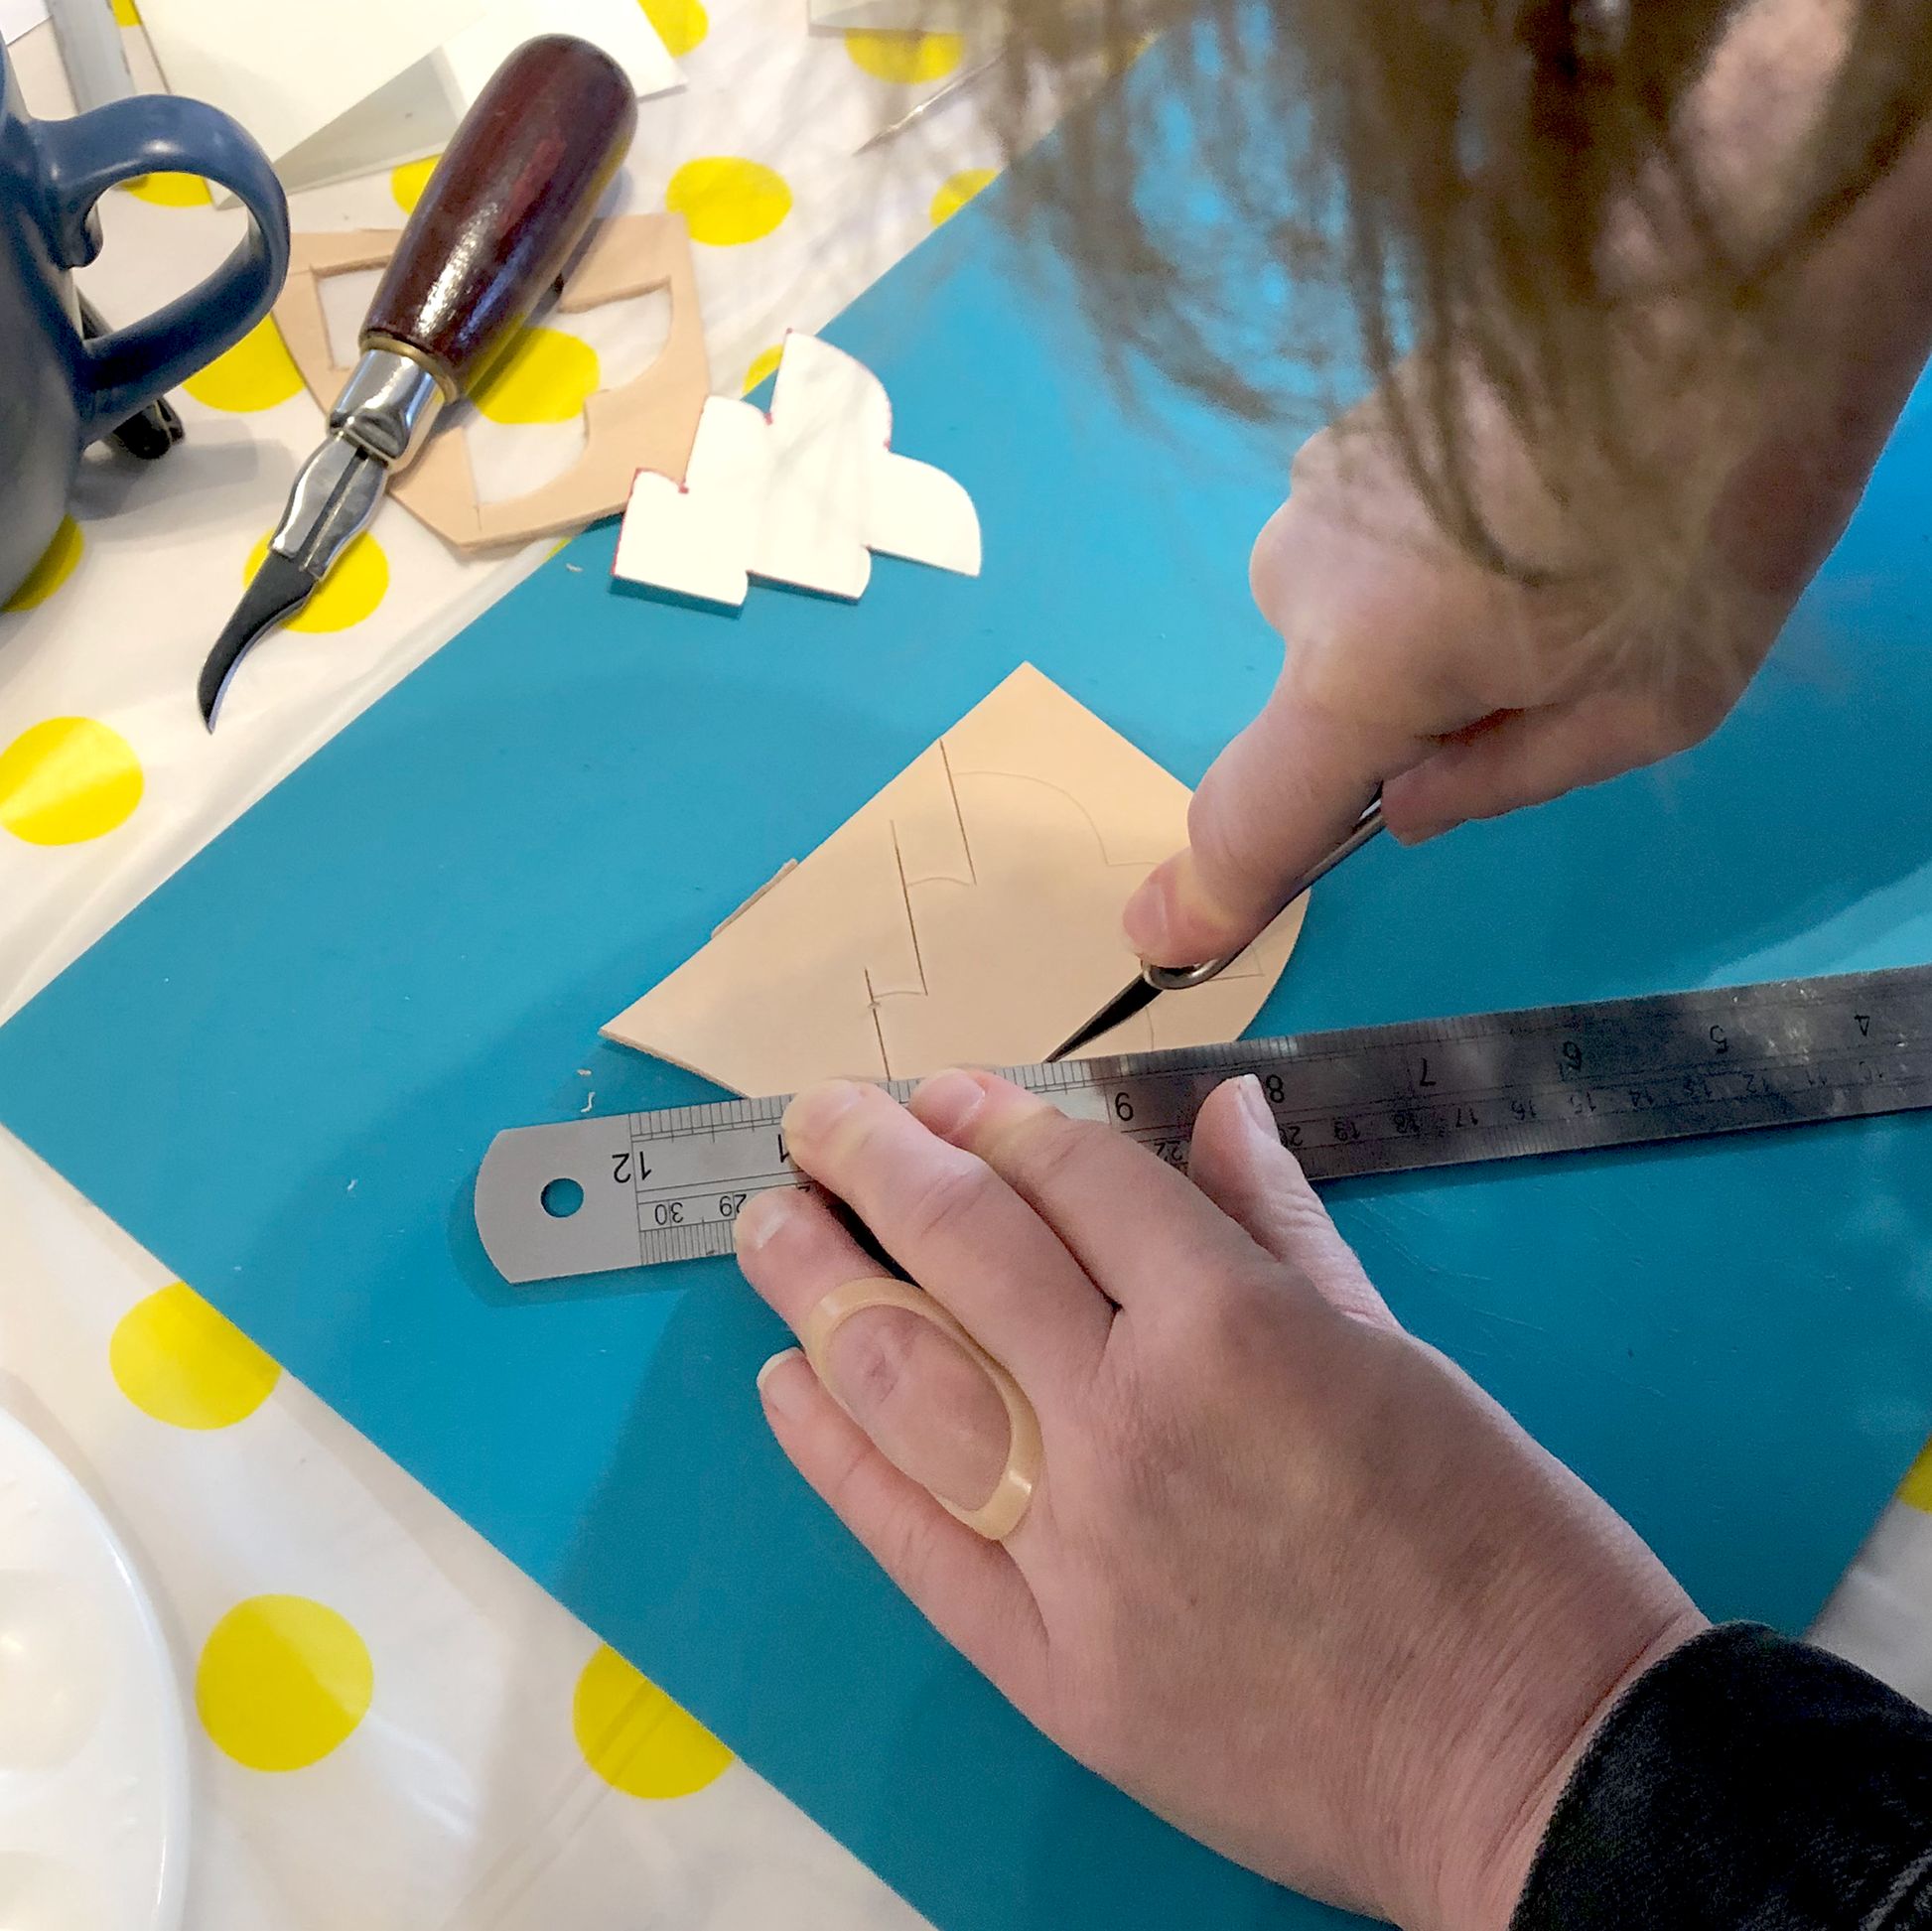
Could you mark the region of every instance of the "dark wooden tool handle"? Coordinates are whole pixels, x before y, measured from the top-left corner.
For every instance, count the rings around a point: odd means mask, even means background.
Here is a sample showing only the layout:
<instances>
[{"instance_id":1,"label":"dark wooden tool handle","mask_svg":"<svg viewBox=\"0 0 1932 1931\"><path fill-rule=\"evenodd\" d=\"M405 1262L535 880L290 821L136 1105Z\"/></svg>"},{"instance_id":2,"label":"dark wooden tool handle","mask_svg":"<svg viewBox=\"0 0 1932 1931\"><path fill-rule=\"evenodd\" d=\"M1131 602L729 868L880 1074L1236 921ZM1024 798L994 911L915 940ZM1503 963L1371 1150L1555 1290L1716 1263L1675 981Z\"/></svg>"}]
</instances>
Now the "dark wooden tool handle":
<instances>
[{"instance_id":1,"label":"dark wooden tool handle","mask_svg":"<svg viewBox=\"0 0 1932 1931\"><path fill-rule=\"evenodd\" d=\"M636 121L635 95L623 70L600 49L578 38L548 34L519 46L495 72L457 129L403 234L363 323L362 345L388 341L414 348L459 391L465 389L561 271L627 151Z\"/></svg>"}]
</instances>

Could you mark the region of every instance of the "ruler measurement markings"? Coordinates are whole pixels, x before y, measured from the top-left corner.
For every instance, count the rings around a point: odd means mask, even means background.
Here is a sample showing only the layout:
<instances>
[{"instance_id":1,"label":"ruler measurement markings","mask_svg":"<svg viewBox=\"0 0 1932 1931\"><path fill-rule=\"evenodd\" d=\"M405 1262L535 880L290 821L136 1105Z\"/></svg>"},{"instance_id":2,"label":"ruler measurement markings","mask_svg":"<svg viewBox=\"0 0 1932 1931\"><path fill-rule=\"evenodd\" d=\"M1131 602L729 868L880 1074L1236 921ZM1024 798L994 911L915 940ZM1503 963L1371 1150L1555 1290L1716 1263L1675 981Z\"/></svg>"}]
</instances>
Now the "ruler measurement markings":
<instances>
[{"instance_id":1,"label":"ruler measurement markings","mask_svg":"<svg viewBox=\"0 0 1932 1931\"><path fill-rule=\"evenodd\" d=\"M1411 1105L1371 1104L1340 1116L1350 1131L1323 1138L1320 1129L1330 1125L1331 1108L1277 1110L1285 1140L1296 1125L1314 1137L1297 1143L1297 1152L1346 1158L1346 1150L1425 1139L1470 1141L1469 1159L1496 1157L1484 1144L1529 1133L1550 1150L1570 1143L1564 1131L1579 1114L1506 1113L1500 1120L1485 1120L1473 1111L1476 1104L1520 1105L1522 1093L1491 1083L1475 1089L1454 1085L1441 1098ZM1661 1139L1728 1130L1723 1121L1699 1118L1711 1108L1746 1099L1758 1100L1767 1116L1830 1118L1837 1108L1794 1110L1790 1091L1768 1083L1752 1092L1744 1084L1775 1066L1776 1060L1726 1064L1705 1073L1710 1054L1703 1061L1637 1070L1620 1080L1613 1076L1583 1085L1573 1078L1545 1083L1534 1097L1573 1099L1591 1116L1645 1117ZM680 1227L728 1227L731 1214L698 1212L683 1221L650 1221L655 1207L692 1203L695 1195L720 1190L713 1178L697 1188L687 1183L639 1190L640 1234L664 1233L666 1247L682 1250L687 1242L674 1236ZM1184 1167L1193 1113L1184 1106L1173 1109L1169 1117L1118 1129L1172 1164ZM794 1172L782 1168L755 1169L739 1155L729 1164L735 1184L723 1190L738 1206L754 1192L797 1182ZM1653 1086L1684 1071L1732 1088L1693 1094L1630 1093L1630 1082L1646 1077ZM1818 1078L1815 1064L1788 1058L1785 1064L1809 1075L1798 1097L1877 1083ZM758 1141L759 1130L706 1120L707 1138ZM1092 1083L1078 1075L1049 1082L1061 1090ZM1147 1099L1147 1082L1115 1082ZM1932 1076L1929 1071L1904 1084L1924 1085ZM1626 1139L1653 1137L1649 1130Z\"/></svg>"},{"instance_id":2,"label":"ruler measurement markings","mask_svg":"<svg viewBox=\"0 0 1932 1931\"><path fill-rule=\"evenodd\" d=\"M1186 1166L1194 1115L1206 1094L1228 1074L1256 1073L1282 1132L1316 1179L1693 1137L1932 1107L1932 968L1435 1020L1103 1060L1005 1070L1073 1117L1100 1119L1175 1166ZM590 1174L600 1160L623 1162L628 1186L626 1250L650 1261L729 1253L736 1210L757 1191L802 1182L780 1152L783 1098L715 1102L498 1135L485 1172L504 1143L521 1143L499 1177L532 1191L517 1211L531 1218L537 1172ZM513 1235L515 1280L624 1265L603 1207L603 1223L572 1246L565 1219ZM916 1081L885 1082L903 1101Z\"/></svg>"}]
</instances>

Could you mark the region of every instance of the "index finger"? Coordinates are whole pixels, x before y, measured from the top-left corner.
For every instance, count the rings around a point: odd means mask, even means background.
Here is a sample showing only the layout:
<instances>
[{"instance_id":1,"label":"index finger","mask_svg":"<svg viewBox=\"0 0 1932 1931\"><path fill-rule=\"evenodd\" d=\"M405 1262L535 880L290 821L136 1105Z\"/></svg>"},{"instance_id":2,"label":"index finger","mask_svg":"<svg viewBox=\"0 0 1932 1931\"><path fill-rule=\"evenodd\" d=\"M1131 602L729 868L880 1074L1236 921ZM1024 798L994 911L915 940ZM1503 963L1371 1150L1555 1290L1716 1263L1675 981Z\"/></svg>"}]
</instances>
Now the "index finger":
<instances>
[{"instance_id":1,"label":"index finger","mask_svg":"<svg viewBox=\"0 0 1932 1931\"><path fill-rule=\"evenodd\" d=\"M1267 1267L1270 1259L1254 1240L1176 1170L1141 1146L1096 1121L1071 1119L1050 1104L990 1072L951 1070L933 1075L912 1094L906 1109L936 1136L979 1157L1032 1209L1107 1296L1124 1308L1167 1304L1216 1262L1241 1268Z\"/></svg>"}]
</instances>

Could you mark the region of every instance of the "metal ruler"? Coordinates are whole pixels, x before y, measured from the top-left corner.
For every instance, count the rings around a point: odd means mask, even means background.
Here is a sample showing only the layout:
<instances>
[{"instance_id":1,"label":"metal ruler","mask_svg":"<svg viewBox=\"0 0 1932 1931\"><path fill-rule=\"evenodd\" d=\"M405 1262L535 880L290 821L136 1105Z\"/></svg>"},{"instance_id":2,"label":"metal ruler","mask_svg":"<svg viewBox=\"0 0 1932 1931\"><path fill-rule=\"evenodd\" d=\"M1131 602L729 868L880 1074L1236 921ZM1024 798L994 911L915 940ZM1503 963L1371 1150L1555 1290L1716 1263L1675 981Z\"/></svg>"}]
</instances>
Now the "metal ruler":
<instances>
[{"instance_id":1,"label":"metal ruler","mask_svg":"<svg viewBox=\"0 0 1932 1931\"><path fill-rule=\"evenodd\" d=\"M1230 1075L1255 1074L1290 1145L1312 1180L1587 1150L1932 1107L1932 965L1894 970L1410 1023L1010 1069L1005 1075L1076 1117L1100 1120L1184 1168L1195 1113L1209 1091ZM486 1253L508 1281L520 1283L730 1253L735 1214L755 1192L802 1182L786 1158L779 1125L786 1099L774 1096L506 1130L494 1138L477 1177L476 1219ZM897 1079L886 1088L903 1100L916 1082Z\"/></svg>"}]
</instances>

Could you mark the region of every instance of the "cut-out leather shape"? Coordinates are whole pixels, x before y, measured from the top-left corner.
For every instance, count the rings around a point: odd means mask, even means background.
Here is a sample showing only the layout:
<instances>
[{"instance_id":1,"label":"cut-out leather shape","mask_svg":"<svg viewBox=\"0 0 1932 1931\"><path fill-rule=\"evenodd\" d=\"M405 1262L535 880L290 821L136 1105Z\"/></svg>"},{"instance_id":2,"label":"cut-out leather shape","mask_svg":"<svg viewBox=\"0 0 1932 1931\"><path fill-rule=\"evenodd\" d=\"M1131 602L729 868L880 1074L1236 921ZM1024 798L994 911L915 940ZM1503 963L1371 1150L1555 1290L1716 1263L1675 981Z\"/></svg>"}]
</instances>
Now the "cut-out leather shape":
<instances>
[{"instance_id":1,"label":"cut-out leather shape","mask_svg":"<svg viewBox=\"0 0 1932 1931\"><path fill-rule=\"evenodd\" d=\"M660 354L630 382L595 392L584 402L584 453L567 472L525 494L486 504L479 501L460 425L450 424L434 433L418 458L391 482L388 493L456 549L467 554L572 530L622 508L640 467L683 477L710 383L688 236L681 216L667 213L607 218L563 281L557 309L574 314L660 288L667 289L671 309L669 334ZM325 410L332 407L350 371L333 358L319 285L327 276L384 266L400 237L400 230L357 230L293 236L288 282L273 311L281 334L307 385Z\"/></svg>"},{"instance_id":2,"label":"cut-out leather shape","mask_svg":"<svg viewBox=\"0 0 1932 1931\"><path fill-rule=\"evenodd\" d=\"M768 413L741 400L710 397L682 478L639 471L614 554L613 576L715 603L742 606L753 577L856 600L869 583L872 551L888 553L966 575L978 575L982 553L980 520L965 486L942 470L892 450L893 411L884 384L856 358L811 336L792 333L785 338Z\"/></svg>"},{"instance_id":3,"label":"cut-out leather shape","mask_svg":"<svg viewBox=\"0 0 1932 1931\"><path fill-rule=\"evenodd\" d=\"M787 1093L826 1076L919 1076L950 1064L1006 1065L1040 1060L1126 983L1137 967L1118 928L1125 900L1150 868L1185 842L1189 790L1031 665L1023 665L808 856L751 898L698 952L603 1029L607 1037L673 1061L744 1094ZM1307 911L1304 894L1223 976L1191 991L1170 993L1084 1049L1081 1057L1215 1042L1236 1037L1252 1020L1286 964Z\"/></svg>"}]
</instances>

